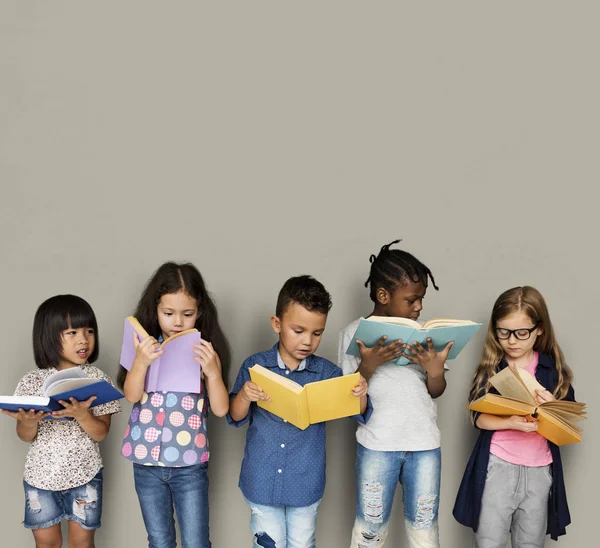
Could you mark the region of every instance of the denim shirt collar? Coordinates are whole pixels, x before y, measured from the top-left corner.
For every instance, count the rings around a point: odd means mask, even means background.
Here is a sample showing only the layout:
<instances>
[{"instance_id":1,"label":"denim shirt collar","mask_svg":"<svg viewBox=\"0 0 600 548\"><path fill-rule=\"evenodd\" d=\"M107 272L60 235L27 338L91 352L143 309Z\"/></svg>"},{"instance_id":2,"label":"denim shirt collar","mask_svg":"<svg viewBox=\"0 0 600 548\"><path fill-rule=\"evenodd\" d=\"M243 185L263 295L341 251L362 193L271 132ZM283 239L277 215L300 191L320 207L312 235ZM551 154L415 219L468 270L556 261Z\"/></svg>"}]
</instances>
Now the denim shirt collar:
<instances>
[{"instance_id":1,"label":"denim shirt collar","mask_svg":"<svg viewBox=\"0 0 600 548\"><path fill-rule=\"evenodd\" d=\"M272 368L286 369L287 368L280 355L278 348L279 342L277 342L268 352L268 363L265 367ZM319 369L315 365L315 357L312 355L304 359L294 371L305 371L314 373L318 373Z\"/></svg>"}]
</instances>

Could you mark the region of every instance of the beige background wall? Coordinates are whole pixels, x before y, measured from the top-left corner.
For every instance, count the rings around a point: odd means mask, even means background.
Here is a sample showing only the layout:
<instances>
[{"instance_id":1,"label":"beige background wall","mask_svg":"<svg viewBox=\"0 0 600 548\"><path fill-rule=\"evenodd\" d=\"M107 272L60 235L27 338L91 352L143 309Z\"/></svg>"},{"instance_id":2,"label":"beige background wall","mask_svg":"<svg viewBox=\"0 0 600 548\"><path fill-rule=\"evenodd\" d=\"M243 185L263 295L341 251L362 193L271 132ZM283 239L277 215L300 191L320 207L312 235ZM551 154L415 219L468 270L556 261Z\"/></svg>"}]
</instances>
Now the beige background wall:
<instances>
[{"instance_id":1,"label":"beige background wall","mask_svg":"<svg viewBox=\"0 0 600 548\"><path fill-rule=\"evenodd\" d=\"M557 334L574 372L577 397L590 405L585 443L563 450L573 522L559 546L578 548L595 545L597 520L599 429L596 339L598 331L598 154L599 146L598 5L594 2L446 2L442 3L306 2L44 2L0 0L0 230L3 354L0 393L11 393L20 377L33 367L30 334L35 308L50 295L72 291L89 300L100 319L101 367L115 375L123 317L131 312L147 277L163 260L192 260L206 277L233 348L232 381L243 358L275 341L268 322L280 285L290 276L310 272L326 285L335 301L319 353L335 361L338 330L371 308L366 288L370 254L397 237L433 270L441 290L428 292L423 318L442 315L486 321L498 293L514 285L533 284L547 297ZM475 437L464 412L467 389L484 340L482 332L452 365L447 392L438 400L443 438L443 480L440 522L443 547L465 548L471 533L453 520L450 508ZM211 420L211 531L215 548L249 547L248 512L237 486L245 432ZM118 452L129 409L128 404L103 445L106 472L103 526L96 537L99 548L143 547L146 538L133 485L131 466ZM328 428L328 484L319 515L318 540L320 548L346 548L354 513L354 425L340 420ZM26 446L15 437L12 419L1 417L0 516L2 547L30 546L32 538L21 526L23 497L20 477ZM405 547L399 490L388 546Z\"/></svg>"}]
</instances>

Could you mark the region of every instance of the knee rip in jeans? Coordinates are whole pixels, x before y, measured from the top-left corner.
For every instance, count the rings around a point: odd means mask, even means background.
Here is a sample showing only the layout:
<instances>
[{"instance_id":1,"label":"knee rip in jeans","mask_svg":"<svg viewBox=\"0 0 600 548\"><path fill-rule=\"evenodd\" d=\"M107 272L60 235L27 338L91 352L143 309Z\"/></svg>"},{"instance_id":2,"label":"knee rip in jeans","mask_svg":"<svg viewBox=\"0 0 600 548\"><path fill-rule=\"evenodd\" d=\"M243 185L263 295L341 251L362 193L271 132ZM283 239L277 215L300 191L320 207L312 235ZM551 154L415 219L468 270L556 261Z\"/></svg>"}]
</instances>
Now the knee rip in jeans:
<instances>
[{"instance_id":1,"label":"knee rip in jeans","mask_svg":"<svg viewBox=\"0 0 600 548\"><path fill-rule=\"evenodd\" d=\"M85 498L79 498L73 501L73 515L74 515L83 520L85 520L85 512L86 508L96 508L97 502L97 492L96 488L88 484L86 487L86 491Z\"/></svg>"},{"instance_id":2,"label":"knee rip in jeans","mask_svg":"<svg viewBox=\"0 0 600 548\"><path fill-rule=\"evenodd\" d=\"M436 495L429 495L427 496L419 496L417 504L417 512L414 524L412 525L417 529L427 529L432 526L434 517L434 508L437 497Z\"/></svg>"},{"instance_id":3,"label":"knee rip in jeans","mask_svg":"<svg viewBox=\"0 0 600 548\"><path fill-rule=\"evenodd\" d=\"M272 538L265 532L255 533L255 538L258 545L264 548L276 548L276 545Z\"/></svg>"},{"instance_id":4,"label":"knee rip in jeans","mask_svg":"<svg viewBox=\"0 0 600 548\"><path fill-rule=\"evenodd\" d=\"M364 513L365 521L373 523L383 523L383 486L380 482L370 483L364 482L362 485L362 496L364 508Z\"/></svg>"},{"instance_id":5,"label":"knee rip in jeans","mask_svg":"<svg viewBox=\"0 0 600 548\"><path fill-rule=\"evenodd\" d=\"M33 513L37 513L41 512L41 505L39 501L38 495L38 491L36 489L32 489L27 491L27 499L29 510Z\"/></svg>"},{"instance_id":6,"label":"knee rip in jeans","mask_svg":"<svg viewBox=\"0 0 600 548\"><path fill-rule=\"evenodd\" d=\"M361 531L362 540L358 542L357 548L368 548L376 546L381 542L381 538L379 534L372 531L365 530Z\"/></svg>"}]
</instances>

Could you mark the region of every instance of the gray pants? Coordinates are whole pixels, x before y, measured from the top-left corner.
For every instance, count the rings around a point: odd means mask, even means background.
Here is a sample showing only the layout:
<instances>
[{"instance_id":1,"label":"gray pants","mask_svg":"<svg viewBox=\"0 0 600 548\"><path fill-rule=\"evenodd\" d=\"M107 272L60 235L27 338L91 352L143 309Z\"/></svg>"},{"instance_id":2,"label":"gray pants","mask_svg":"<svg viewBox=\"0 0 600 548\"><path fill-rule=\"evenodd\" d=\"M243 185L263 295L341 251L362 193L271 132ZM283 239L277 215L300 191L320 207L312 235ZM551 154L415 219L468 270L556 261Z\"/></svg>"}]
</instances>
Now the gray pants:
<instances>
[{"instance_id":1,"label":"gray pants","mask_svg":"<svg viewBox=\"0 0 600 548\"><path fill-rule=\"evenodd\" d=\"M486 482L483 494L482 505L478 529L474 537L473 548L505 548L510 533L512 548L544 548L547 525L547 504L552 480L550 466L530 467L511 464L495 456L490 453Z\"/></svg>"}]
</instances>

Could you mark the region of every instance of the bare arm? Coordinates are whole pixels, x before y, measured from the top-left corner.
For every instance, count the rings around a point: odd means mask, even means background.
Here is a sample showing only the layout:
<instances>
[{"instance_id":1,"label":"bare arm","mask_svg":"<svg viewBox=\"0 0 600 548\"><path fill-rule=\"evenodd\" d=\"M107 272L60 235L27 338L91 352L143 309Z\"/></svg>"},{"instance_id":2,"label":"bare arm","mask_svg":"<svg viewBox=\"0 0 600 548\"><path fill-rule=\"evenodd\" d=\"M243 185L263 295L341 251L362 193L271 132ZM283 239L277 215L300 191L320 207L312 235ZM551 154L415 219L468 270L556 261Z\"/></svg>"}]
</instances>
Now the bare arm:
<instances>
[{"instance_id":1,"label":"bare arm","mask_svg":"<svg viewBox=\"0 0 600 548\"><path fill-rule=\"evenodd\" d=\"M427 348L424 348L419 342L415 342L410 345L406 345L405 350L401 355L409 360L413 363L420 365L427 373L427 377L426 386L431 397L435 399L443 394L447 385L445 378L444 366L453 342L448 343L442 352L438 352L434 349L431 338L427 338Z\"/></svg>"},{"instance_id":2,"label":"bare arm","mask_svg":"<svg viewBox=\"0 0 600 548\"><path fill-rule=\"evenodd\" d=\"M229 409L229 398L227 390L223 381L222 377L220 375L213 377L205 377L205 382L211 410L216 416L221 417L225 416Z\"/></svg>"},{"instance_id":3,"label":"bare arm","mask_svg":"<svg viewBox=\"0 0 600 548\"><path fill-rule=\"evenodd\" d=\"M537 430L538 426L537 420L521 416L498 416L481 413L476 421L476 426L483 430L517 430L525 432L532 432Z\"/></svg>"},{"instance_id":4,"label":"bare arm","mask_svg":"<svg viewBox=\"0 0 600 548\"><path fill-rule=\"evenodd\" d=\"M87 415L78 421L81 427L88 435L93 440L99 442L104 440L108 434L111 422L111 415L94 416L90 411Z\"/></svg>"},{"instance_id":5,"label":"bare arm","mask_svg":"<svg viewBox=\"0 0 600 548\"><path fill-rule=\"evenodd\" d=\"M251 403L261 400L270 401L270 399L266 393L257 385L251 381L247 381L239 392L230 399L230 404L229 413L232 419L237 422L245 419L249 411Z\"/></svg>"},{"instance_id":6,"label":"bare arm","mask_svg":"<svg viewBox=\"0 0 600 548\"><path fill-rule=\"evenodd\" d=\"M108 434L111 422L111 415L107 415L95 416L90 410L90 406L97 396L91 396L88 400L82 401L78 401L74 398L70 398L69 401L60 400L59 403L65 407L62 410L53 412L52 416L56 418L63 418L65 417L72 418L78 422L81 427L91 439L97 442L103 441Z\"/></svg>"},{"instance_id":7,"label":"bare arm","mask_svg":"<svg viewBox=\"0 0 600 548\"><path fill-rule=\"evenodd\" d=\"M12 412L7 410L3 410L2 413L10 416L16 419L16 431L18 436L22 441L29 442L33 441L37 435L38 429L39 421L44 419L48 414L48 412L31 410L27 411L21 409L17 412Z\"/></svg>"},{"instance_id":8,"label":"bare arm","mask_svg":"<svg viewBox=\"0 0 600 548\"><path fill-rule=\"evenodd\" d=\"M205 383L211 410L216 416L221 417L225 416L229 409L229 398L226 386L223 380L222 365L218 356L211 343L201 338L199 343L194 345L193 353L195 354L194 359L201 367L204 375Z\"/></svg>"},{"instance_id":9,"label":"bare arm","mask_svg":"<svg viewBox=\"0 0 600 548\"><path fill-rule=\"evenodd\" d=\"M442 395L446 389L447 385L444 372L442 371L441 375L437 376L429 375L428 373L427 382L427 388L430 396L434 399Z\"/></svg>"}]
</instances>

